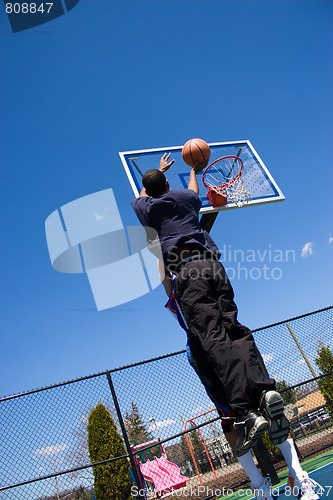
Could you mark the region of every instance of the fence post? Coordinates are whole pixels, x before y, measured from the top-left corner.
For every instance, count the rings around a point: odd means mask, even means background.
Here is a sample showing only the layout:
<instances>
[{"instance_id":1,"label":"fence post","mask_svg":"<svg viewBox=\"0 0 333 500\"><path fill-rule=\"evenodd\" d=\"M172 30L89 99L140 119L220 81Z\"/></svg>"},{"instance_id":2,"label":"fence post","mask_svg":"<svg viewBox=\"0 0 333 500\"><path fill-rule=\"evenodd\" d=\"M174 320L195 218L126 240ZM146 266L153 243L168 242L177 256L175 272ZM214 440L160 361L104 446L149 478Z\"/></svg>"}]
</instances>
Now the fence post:
<instances>
[{"instance_id":1,"label":"fence post","mask_svg":"<svg viewBox=\"0 0 333 500\"><path fill-rule=\"evenodd\" d=\"M120 426L122 431L125 444L132 468L133 474L138 488L138 492L137 499L146 499L146 495L142 492L140 486L141 482L140 478L138 474L138 470L133 457L133 453L131 449L122 415L116 394L114 386L112 380L110 372L106 372L107 377L115 407Z\"/></svg>"},{"instance_id":2,"label":"fence post","mask_svg":"<svg viewBox=\"0 0 333 500\"><path fill-rule=\"evenodd\" d=\"M292 337L295 342L309 369L311 373L314 378L316 377L316 374L313 369L306 355L301 346L294 333L289 324L290 323L286 323L286 325Z\"/></svg>"}]
</instances>

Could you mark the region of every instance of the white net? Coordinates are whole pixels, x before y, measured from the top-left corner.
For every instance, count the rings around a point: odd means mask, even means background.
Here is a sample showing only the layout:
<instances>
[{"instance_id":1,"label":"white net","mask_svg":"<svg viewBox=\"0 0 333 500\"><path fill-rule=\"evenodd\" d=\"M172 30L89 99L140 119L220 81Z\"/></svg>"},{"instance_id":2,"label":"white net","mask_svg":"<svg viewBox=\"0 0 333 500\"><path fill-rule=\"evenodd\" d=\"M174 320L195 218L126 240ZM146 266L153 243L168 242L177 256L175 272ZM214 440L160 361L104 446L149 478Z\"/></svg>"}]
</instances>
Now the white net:
<instances>
[{"instance_id":1,"label":"white net","mask_svg":"<svg viewBox=\"0 0 333 500\"><path fill-rule=\"evenodd\" d=\"M251 196L244 186L242 179L242 161L237 156L229 156L220 159L212 164L204 173L203 181L206 187L234 202L239 208L251 200Z\"/></svg>"}]
</instances>

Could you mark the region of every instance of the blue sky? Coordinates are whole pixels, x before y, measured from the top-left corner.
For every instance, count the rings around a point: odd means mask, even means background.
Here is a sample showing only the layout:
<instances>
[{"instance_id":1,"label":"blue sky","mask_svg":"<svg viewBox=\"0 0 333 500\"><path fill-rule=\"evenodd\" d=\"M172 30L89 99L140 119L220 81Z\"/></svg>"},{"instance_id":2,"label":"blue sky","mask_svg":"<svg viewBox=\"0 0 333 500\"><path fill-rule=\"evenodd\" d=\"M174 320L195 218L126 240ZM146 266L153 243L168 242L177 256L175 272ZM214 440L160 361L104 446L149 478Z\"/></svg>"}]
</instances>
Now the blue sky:
<instances>
[{"instance_id":1,"label":"blue sky","mask_svg":"<svg viewBox=\"0 0 333 500\"><path fill-rule=\"evenodd\" d=\"M136 225L137 220L129 204L132 193L118 155L120 151L179 145L192 137L201 137L208 142L250 139L287 198L283 203L232 211L219 215L211 234L220 247L241 250L294 252L295 257L284 262L263 261L269 267L280 267L279 279L249 278L251 268L263 266L261 262L247 263L248 277L244 271L232 280L242 323L254 328L332 304L332 263L333 249L332 202L332 36L333 3L328 0L218 0L121 0L80 0L77 6L65 15L39 27L13 34L2 4L0 29L1 43L1 256L1 395L7 395L105 370L182 349L185 343L184 334L164 309L165 297L161 286L143 297L119 307L97 313L86 275L60 274L52 269L46 244L44 225L46 218L57 208L78 198L108 188L113 188L124 225Z\"/></svg>"}]
</instances>

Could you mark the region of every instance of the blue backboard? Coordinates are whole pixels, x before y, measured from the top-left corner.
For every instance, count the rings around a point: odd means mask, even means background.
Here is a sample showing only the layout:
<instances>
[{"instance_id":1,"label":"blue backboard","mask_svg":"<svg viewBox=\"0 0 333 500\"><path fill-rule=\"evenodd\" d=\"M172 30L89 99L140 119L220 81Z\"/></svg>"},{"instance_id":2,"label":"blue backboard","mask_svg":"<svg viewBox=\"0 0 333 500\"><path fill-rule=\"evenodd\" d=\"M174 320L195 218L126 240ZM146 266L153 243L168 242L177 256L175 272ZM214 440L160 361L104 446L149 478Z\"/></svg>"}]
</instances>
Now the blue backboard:
<instances>
[{"instance_id":1,"label":"blue backboard","mask_svg":"<svg viewBox=\"0 0 333 500\"><path fill-rule=\"evenodd\" d=\"M231 142L209 143L211 154L209 163L223 156L234 155L240 157L243 163L243 169L242 178L245 189L251 194L251 200L246 203L243 207L267 203L270 203L284 200L284 196L278 185L252 145L248 140ZM142 176L148 169L158 168L161 156L165 153L170 153L175 162L170 169L166 173L171 189L182 189L187 187L189 181L190 169L184 162L181 154L182 150L182 146L169 147L120 152L119 154L135 197L139 196L142 186ZM238 207L230 200L226 206L214 208L210 204L207 197L207 191L202 182L202 174L197 174L199 189L199 194L202 200L201 214L236 208Z\"/></svg>"}]
</instances>

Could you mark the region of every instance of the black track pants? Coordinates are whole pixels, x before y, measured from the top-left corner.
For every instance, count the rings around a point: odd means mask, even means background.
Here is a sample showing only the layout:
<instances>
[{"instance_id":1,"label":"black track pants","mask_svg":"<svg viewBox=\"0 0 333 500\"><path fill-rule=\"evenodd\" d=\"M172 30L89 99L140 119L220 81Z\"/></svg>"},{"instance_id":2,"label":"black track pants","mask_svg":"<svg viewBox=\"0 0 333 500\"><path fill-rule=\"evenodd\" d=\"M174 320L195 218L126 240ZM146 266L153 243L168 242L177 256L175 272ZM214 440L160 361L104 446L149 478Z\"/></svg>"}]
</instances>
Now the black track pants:
<instances>
[{"instance_id":1,"label":"black track pants","mask_svg":"<svg viewBox=\"0 0 333 500\"><path fill-rule=\"evenodd\" d=\"M233 290L223 267L219 260L202 260L190 261L182 267L174 282L174 290L175 296L185 318L189 329L189 343L193 360L200 379L218 401L223 402L238 415L245 415L250 409L258 408L260 396L263 390L271 390L275 388L275 382L269 378L261 356L256 346L250 330L237 321L237 307L235 303Z\"/></svg>"}]
</instances>

